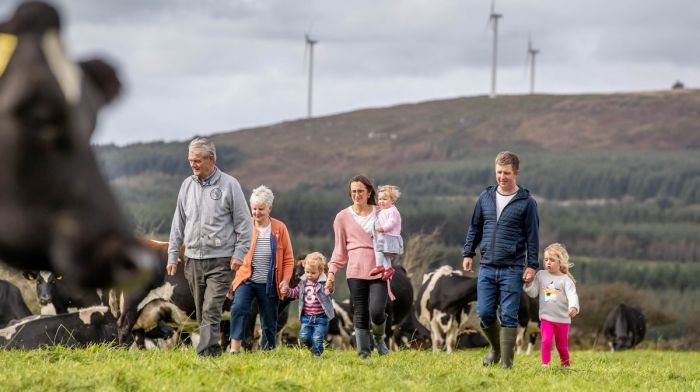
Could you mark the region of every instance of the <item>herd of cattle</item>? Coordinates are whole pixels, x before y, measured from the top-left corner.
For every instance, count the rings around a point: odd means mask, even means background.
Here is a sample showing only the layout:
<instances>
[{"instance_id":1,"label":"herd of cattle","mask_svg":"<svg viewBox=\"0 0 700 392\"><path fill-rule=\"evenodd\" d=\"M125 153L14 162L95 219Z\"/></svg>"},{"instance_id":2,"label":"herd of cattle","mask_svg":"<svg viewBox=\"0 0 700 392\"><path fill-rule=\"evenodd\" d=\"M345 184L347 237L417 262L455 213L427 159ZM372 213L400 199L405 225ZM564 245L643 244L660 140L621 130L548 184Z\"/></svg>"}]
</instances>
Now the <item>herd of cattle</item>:
<instances>
[{"instance_id":1,"label":"herd of cattle","mask_svg":"<svg viewBox=\"0 0 700 392\"><path fill-rule=\"evenodd\" d=\"M41 306L41 315L32 315L24 301L19 289L6 281L0 281L0 346L6 349L28 349L57 345L85 347L90 344L114 342L118 345L145 348L150 340L160 347L173 347L175 342L184 345L196 338L197 326L193 298L181 269L174 277L163 273L158 285L153 287L144 295L136 297L118 290L97 290L78 293L63 284L61 277L51 272L24 272L24 277L35 283L37 300ZM476 279L446 266L426 274L416 297L405 268L398 266L390 285L394 300L387 303L387 343L394 349L425 349L453 351L461 348L484 347L488 344L479 331L474 309L476 298ZM614 308L607 317L602 331L613 350L630 349L643 339L645 331L644 316L637 310L622 304ZM331 321L327 340L331 347L346 348L353 345L352 305L349 300L333 302L337 317ZM527 354L531 354L538 330L538 302L523 294L519 314L518 352L521 352L524 338L529 337ZM279 307L278 335L280 342L295 344L294 333L288 329L289 301L281 301ZM259 332L255 324L256 317L249 317L243 346L249 350L256 348ZM159 251L165 272L167 243L145 240L146 246ZM228 319L222 322L222 343L227 344ZM294 276L295 281L304 273L301 265L297 265ZM225 320L231 304L229 299L224 305Z\"/></svg>"},{"instance_id":2,"label":"herd of cattle","mask_svg":"<svg viewBox=\"0 0 700 392\"><path fill-rule=\"evenodd\" d=\"M17 288L0 280L0 348L28 349L59 344L73 346L115 341L122 346L145 347L147 340L181 339L187 342L195 337L194 302L183 274L165 276L166 244L135 239L107 183L102 176L89 142L99 111L119 94L121 85L114 68L98 58L76 63L68 57L60 38L61 21L56 10L46 3L32 1L21 4L9 20L0 23L0 152L4 168L0 173L0 258L4 263L26 272L25 277L36 282L37 296L43 314L32 316ZM390 283L396 299L388 304L389 324L387 336L395 347L429 347L451 351L462 346L484 346L485 342L474 325L473 303L476 298L476 284L474 280L444 266L426 276L415 301L413 290L405 270L399 269ZM620 306L609 316L603 329L616 349L627 348L639 342L644 336L643 316L631 308ZM331 341L346 345L352 342L352 312L350 303L336 303L337 315L329 334ZM523 298L521 324L525 331L537 318L536 304ZM249 345L253 344L253 326L248 325ZM287 316L283 307L280 320Z\"/></svg>"}]
</instances>

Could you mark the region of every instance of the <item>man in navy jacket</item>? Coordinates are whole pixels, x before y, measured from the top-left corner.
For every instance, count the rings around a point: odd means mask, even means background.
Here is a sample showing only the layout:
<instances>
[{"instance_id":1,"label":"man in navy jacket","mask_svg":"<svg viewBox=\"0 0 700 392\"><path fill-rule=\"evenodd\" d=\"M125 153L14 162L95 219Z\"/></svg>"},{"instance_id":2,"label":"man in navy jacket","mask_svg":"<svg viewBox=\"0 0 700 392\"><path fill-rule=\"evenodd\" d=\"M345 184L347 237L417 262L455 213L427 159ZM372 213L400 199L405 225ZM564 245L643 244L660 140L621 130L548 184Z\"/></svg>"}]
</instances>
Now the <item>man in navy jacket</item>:
<instances>
[{"instance_id":1,"label":"man in navy jacket","mask_svg":"<svg viewBox=\"0 0 700 392\"><path fill-rule=\"evenodd\" d=\"M519 159L514 153L507 151L498 154L495 161L495 167L497 186L491 186L482 192L476 204L465 240L463 255L463 269L471 273L476 247L480 245L480 265L477 289L477 313L481 321L481 327L490 345L490 350L483 360L484 365L497 364L500 360L503 368L512 368L514 347L516 337L518 310L523 281L531 282L539 265L538 260L539 236L538 238L539 220L536 202L527 189L517 185L516 180L519 173ZM497 320L497 310L500 306L500 316Z\"/></svg>"}]
</instances>

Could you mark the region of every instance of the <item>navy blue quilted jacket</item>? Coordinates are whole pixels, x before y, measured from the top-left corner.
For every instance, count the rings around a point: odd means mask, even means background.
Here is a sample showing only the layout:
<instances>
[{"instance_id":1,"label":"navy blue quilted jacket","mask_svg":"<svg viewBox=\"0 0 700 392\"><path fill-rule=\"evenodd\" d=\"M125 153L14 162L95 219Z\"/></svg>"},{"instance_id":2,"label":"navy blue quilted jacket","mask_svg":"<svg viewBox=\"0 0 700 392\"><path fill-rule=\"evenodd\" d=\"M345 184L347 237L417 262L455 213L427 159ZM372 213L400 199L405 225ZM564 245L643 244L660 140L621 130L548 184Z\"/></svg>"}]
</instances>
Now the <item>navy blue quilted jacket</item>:
<instances>
[{"instance_id":1,"label":"navy blue quilted jacket","mask_svg":"<svg viewBox=\"0 0 700 392\"><path fill-rule=\"evenodd\" d=\"M524 266L526 261L529 268L538 269L539 235L538 237L539 221L536 201L530 196L529 191L521 187L502 212L497 222L496 195L496 186L490 186L481 193L475 207L465 241L463 257L473 257L476 251L476 247L480 245L481 263L497 266Z\"/></svg>"}]
</instances>

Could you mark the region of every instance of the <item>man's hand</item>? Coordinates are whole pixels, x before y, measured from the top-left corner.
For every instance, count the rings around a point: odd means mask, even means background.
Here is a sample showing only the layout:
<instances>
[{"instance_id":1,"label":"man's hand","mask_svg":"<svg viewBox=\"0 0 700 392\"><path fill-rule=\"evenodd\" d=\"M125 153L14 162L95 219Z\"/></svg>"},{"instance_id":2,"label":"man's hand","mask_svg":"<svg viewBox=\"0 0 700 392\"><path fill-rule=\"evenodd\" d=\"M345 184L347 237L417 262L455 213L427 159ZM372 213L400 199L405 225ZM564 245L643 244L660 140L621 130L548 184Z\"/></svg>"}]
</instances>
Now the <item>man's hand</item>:
<instances>
[{"instance_id":1,"label":"man's hand","mask_svg":"<svg viewBox=\"0 0 700 392\"><path fill-rule=\"evenodd\" d=\"M527 267L523 275L523 279L526 284L527 284L531 283L534 279L536 273L535 269L531 268L532 267Z\"/></svg>"},{"instance_id":2,"label":"man's hand","mask_svg":"<svg viewBox=\"0 0 700 392\"><path fill-rule=\"evenodd\" d=\"M578 310L576 308L572 307L570 308L568 313L571 318L575 317L578 313Z\"/></svg>"},{"instance_id":3,"label":"man's hand","mask_svg":"<svg viewBox=\"0 0 700 392\"><path fill-rule=\"evenodd\" d=\"M170 276L174 276L176 274L177 270L177 263L168 263L166 267L167 274Z\"/></svg>"},{"instance_id":4,"label":"man's hand","mask_svg":"<svg viewBox=\"0 0 700 392\"><path fill-rule=\"evenodd\" d=\"M473 272L472 267L473 262L473 258L471 257L464 257L463 262L463 267L464 271L469 272Z\"/></svg>"},{"instance_id":5,"label":"man's hand","mask_svg":"<svg viewBox=\"0 0 700 392\"><path fill-rule=\"evenodd\" d=\"M243 262L240 260L233 258L232 258L230 262L230 267L231 271L235 272L242 266Z\"/></svg>"}]
</instances>

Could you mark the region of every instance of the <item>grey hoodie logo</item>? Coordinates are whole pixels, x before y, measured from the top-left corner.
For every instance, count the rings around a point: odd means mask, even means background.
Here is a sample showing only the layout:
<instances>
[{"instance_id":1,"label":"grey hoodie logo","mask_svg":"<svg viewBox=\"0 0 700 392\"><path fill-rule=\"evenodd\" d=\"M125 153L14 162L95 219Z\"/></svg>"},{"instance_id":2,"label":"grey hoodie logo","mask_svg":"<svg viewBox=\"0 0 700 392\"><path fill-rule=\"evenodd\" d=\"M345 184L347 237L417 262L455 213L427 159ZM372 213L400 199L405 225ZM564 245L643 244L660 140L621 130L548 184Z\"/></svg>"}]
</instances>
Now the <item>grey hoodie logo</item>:
<instances>
[{"instance_id":1,"label":"grey hoodie logo","mask_svg":"<svg viewBox=\"0 0 700 392\"><path fill-rule=\"evenodd\" d=\"M220 188L213 188L210 193L210 197L214 200L219 200L222 196L222 192Z\"/></svg>"}]
</instances>

